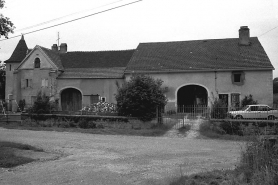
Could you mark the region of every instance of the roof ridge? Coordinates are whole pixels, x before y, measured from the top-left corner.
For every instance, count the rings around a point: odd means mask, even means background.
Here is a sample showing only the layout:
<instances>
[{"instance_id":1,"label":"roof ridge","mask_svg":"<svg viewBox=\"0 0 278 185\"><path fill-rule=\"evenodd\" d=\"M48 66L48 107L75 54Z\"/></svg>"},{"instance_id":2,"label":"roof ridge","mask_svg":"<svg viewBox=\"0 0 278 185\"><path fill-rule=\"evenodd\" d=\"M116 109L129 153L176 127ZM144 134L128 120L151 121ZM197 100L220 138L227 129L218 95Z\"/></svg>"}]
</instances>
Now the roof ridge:
<instances>
[{"instance_id":1,"label":"roof ridge","mask_svg":"<svg viewBox=\"0 0 278 185\"><path fill-rule=\"evenodd\" d=\"M83 53L87 53L85 52L90 53L103 52L107 52L122 51L134 51L137 49L126 49L122 50L107 50L93 51L70 51L66 53L79 53L77 52Z\"/></svg>"},{"instance_id":2,"label":"roof ridge","mask_svg":"<svg viewBox=\"0 0 278 185\"><path fill-rule=\"evenodd\" d=\"M143 42L138 44L151 44L166 43L174 43L189 42L203 41L207 41L220 40L229 40L240 39L238 38L222 38L218 39L205 39L191 40L175 41L169 41L153 42ZM251 38L255 39L253 38L259 38L257 37L250 37L251 40Z\"/></svg>"}]
</instances>

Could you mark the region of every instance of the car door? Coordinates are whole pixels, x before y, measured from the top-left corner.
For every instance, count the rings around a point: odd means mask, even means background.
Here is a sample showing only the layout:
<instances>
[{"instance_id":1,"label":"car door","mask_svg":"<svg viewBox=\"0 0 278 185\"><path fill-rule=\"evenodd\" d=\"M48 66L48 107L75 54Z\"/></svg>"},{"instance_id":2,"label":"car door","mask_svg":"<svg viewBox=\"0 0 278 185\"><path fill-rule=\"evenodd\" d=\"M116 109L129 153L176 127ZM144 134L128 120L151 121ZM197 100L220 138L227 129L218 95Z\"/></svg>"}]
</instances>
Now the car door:
<instances>
[{"instance_id":1,"label":"car door","mask_svg":"<svg viewBox=\"0 0 278 185\"><path fill-rule=\"evenodd\" d=\"M262 119L266 119L267 118L269 114L269 110L267 106L259 106L258 109L258 118Z\"/></svg>"},{"instance_id":2,"label":"car door","mask_svg":"<svg viewBox=\"0 0 278 185\"><path fill-rule=\"evenodd\" d=\"M250 106L250 107L247 113L246 118L251 119L258 119L259 117L258 110L258 106Z\"/></svg>"}]
</instances>

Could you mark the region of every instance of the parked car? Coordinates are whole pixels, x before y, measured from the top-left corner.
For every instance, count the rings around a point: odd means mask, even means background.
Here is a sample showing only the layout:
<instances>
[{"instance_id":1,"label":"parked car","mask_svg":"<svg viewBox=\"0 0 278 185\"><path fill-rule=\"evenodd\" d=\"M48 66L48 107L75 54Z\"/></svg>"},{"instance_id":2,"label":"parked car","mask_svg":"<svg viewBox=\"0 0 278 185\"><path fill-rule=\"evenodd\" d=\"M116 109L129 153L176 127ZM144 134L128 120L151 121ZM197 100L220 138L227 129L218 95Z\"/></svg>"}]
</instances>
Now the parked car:
<instances>
[{"instance_id":1,"label":"parked car","mask_svg":"<svg viewBox=\"0 0 278 185\"><path fill-rule=\"evenodd\" d=\"M276 110L266 105L258 104L260 105L248 105L237 111L229 111L228 114L230 118L235 119L264 119L273 120L277 118L278 118L278 110Z\"/></svg>"}]
</instances>

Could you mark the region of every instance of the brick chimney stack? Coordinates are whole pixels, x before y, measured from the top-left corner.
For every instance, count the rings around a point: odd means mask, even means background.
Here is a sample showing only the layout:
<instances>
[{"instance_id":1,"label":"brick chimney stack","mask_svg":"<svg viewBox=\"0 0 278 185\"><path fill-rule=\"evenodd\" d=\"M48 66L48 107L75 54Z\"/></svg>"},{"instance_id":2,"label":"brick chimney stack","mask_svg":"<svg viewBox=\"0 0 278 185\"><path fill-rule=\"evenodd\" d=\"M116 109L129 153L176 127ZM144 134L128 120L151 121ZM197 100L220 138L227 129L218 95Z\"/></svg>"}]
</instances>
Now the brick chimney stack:
<instances>
[{"instance_id":1,"label":"brick chimney stack","mask_svg":"<svg viewBox=\"0 0 278 185\"><path fill-rule=\"evenodd\" d=\"M57 44L53 44L52 49L54 51L58 52L58 48Z\"/></svg>"},{"instance_id":2,"label":"brick chimney stack","mask_svg":"<svg viewBox=\"0 0 278 185\"><path fill-rule=\"evenodd\" d=\"M58 52L63 53L67 53L67 44L65 43L61 43L60 47L60 51Z\"/></svg>"},{"instance_id":3,"label":"brick chimney stack","mask_svg":"<svg viewBox=\"0 0 278 185\"><path fill-rule=\"evenodd\" d=\"M239 45L243 45L247 46L251 44L250 41L250 34L248 26L241 26L239 30Z\"/></svg>"}]
</instances>

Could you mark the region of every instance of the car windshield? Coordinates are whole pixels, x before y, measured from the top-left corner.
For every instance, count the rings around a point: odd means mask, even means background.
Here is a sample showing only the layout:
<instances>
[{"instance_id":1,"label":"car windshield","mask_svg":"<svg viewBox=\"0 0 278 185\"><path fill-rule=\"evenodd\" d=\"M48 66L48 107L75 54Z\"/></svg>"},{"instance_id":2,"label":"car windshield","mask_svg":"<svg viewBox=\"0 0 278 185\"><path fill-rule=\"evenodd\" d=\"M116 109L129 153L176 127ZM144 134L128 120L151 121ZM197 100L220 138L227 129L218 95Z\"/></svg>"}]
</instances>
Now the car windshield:
<instances>
[{"instance_id":1,"label":"car windshield","mask_svg":"<svg viewBox=\"0 0 278 185\"><path fill-rule=\"evenodd\" d=\"M246 106L240 109L238 110L240 111L244 111L250 107L248 106Z\"/></svg>"}]
</instances>

